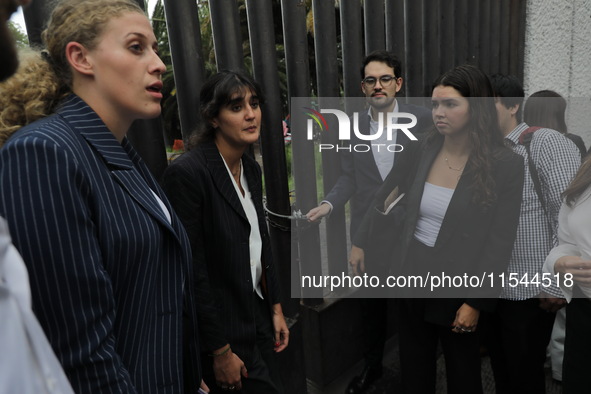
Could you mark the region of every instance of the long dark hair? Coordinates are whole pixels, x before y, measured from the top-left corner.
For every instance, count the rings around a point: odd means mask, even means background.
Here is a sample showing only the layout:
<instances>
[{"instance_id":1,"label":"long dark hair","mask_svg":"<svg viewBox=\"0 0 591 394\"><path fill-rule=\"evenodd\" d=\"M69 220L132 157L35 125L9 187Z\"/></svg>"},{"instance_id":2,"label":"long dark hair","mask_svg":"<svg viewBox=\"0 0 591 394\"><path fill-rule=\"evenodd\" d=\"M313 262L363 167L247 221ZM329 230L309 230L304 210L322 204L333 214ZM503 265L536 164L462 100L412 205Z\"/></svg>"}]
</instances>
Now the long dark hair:
<instances>
[{"instance_id":1,"label":"long dark hair","mask_svg":"<svg viewBox=\"0 0 591 394\"><path fill-rule=\"evenodd\" d=\"M565 99L559 94L550 90L543 90L534 93L526 100L524 107L524 122L531 126L536 126L550 128L558 131L563 134L567 133L567 128L565 118L565 113L567 104Z\"/></svg>"},{"instance_id":2,"label":"long dark hair","mask_svg":"<svg viewBox=\"0 0 591 394\"><path fill-rule=\"evenodd\" d=\"M473 65L461 65L443 74L434 82L433 87L442 86L454 87L463 97L469 98L469 111L470 119L467 126L471 150L471 154L469 159L472 178L473 202L484 207L490 206L496 199L494 180L492 176L492 161L496 148L504 146L503 138L499 129L492 86L486 74Z\"/></svg>"},{"instance_id":3,"label":"long dark hair","mask_svg":"<svg viewBox=\"0 0 591 394\"><path fill-rule=\"evenodd\" d=\"M580 167L577 172L574 178L566 189L562 194L565 202L568 206L572 206L575 201L591 186L591 156L587 156L587 158Z\"/></svg>"},{"instance_id":4,"label":"long dark hair","mask_svg":"<svg viewBox=\"0 0 591 394\"><path fill-rule=\"evenodd\" d=\"M224 70L219 72L207 80L202 87L200 94L200 109L202 117L202 122L197 132L192 135L189 140L188 148L191 149L201 143L214 140L216 131L211 122L219 113L222 108L230 103L234 94L238 92L249 91L258 98L260 104L264 102L262 91L259 84L248 75L241 71Z\"/></svg>"}]
</instances>

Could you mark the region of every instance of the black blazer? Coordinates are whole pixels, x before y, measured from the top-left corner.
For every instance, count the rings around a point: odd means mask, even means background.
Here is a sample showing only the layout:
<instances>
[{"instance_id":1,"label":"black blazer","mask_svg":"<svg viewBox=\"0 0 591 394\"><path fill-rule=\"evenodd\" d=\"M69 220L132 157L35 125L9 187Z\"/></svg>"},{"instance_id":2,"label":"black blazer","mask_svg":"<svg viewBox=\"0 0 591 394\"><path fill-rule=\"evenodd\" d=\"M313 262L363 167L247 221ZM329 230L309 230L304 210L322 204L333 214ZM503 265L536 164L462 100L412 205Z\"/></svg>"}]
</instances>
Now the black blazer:
<instances>
[{"instance_id":1,"label":"black blazer","mask_svg":"<svg viewBox=\"0 0 591 394\"><path fill-rule=\"evenodd\" d=\"M486 210L472 201L471 180L471 165L467 165L454 192L447 210L434 247L438 258L431 267L417 267L407 257L417 224L424 186L434 160L442 146L443 137L437 136L423 144L413 145L414 151L408 150L399 166L393 169L376 196L376 204L382 203L393 188L398 185L403 185L402 189L406 191L406 215L400 238L400 254L393 264L399 265L395 272L408 274L429 270L443 272L450 275L467 273L482 276L483 272L497 274L504 271L508 265L516 234L519 219L523 184L524 165L522 157L505 148L497 148L494 153L495 159L491 165L497 198L495 203ZM484 287L475 291L466 290L466 298L430 298L426 304L425 311L425 319L433 323L449 325L453 322L457 310L464 302L480 310L494 310L499 289ZM354 242L359 246L364 245L368 220L364 220L363 228Z\"/></svg>"},{"instance_id":2,"label":"black blazer","mask_svg":"<svg viewBox=\"0 0 591 394\"><path fill-rule=\"evenodd\" d=\"M256 340L254 297L250 266L249 238L250 226L231 179L215 143L209 142L202 144L178 158L165 170L163 187L187 231L193 252L193 260L197 274L193 282L197 292L199 321L202 350L210 353L228 343L248 367L251 363ZM262 253L264 292L269 305L279 303L279 287L272 261L270 242L262 204L261 170L255 160L246 154L242 156L243 169L257 214L263 244Z\"/></svg>"},{"instance_id":3,"label":"black blazer","mask_svg":"<svg viewBox=\"0 0 591 394\"><path fill-rule=\"evenodd\" d=\"M350 227L352 236L356 232L371 201L375 198L375 194L383 182L376 164L371 149L367 152L349 152L342 150L338 152L341 158L341 174L325 199L336 208L343 207L349 199L351 203L351 218ZM417 118L417 125L410 131L420 139L419 135L433 126L431 111L424 107L401 103L399 101L399 112L413 113ZM370 135L370 118L367 111L363 111L359 115L358 123L360 133ZM406 147L410 140L403 132L398 132L396 143ZM351 132L351 145L358 144L366 144L369 142L360 140L355 134ZM395 163L399 155L395 154Z\"/></svg>"}]
</instances>

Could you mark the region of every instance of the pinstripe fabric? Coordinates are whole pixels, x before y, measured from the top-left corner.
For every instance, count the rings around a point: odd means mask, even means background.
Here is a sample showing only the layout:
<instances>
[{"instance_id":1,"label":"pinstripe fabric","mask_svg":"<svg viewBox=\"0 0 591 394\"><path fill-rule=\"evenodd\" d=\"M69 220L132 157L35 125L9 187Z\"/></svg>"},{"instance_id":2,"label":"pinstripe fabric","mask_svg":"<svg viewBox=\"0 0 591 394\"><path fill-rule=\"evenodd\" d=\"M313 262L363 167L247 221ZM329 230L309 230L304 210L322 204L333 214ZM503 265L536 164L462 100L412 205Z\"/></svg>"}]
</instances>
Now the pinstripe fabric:
<instances>
[{"instance_id":1,"label":"pinstripe fabric","mask_svg":"<svg viewBox=\"0 0 591 394\"><path fill-rule=\"evenodd\" d=\"M250 267L249 242L250 226L229 174L214 142L201 145L176 159L165 172L163 187L187 230L193 251L193 259L198 275L195 279L197 283L200 333L204 351L210 351L230 343L234 352L249 366L252 361L256 338L255 325L255 304ZM266 298L271 305L279 302L279 288L271 260L271 249L262 204L261 170L256 162L245 154L242 158L244 171L257 213L263 243L262 260L267 286Z\"/></svg>"},{"instance_id":2,"label":"pinstripe fabric","mask_svg":"<svg viewBox=\"0 0 591 394\"><path fill-rule=\"evenodd\" d=\"M14 135L0 152L0 215L5 216L10 225L14 241L29 269L34 309L76 393L179 393L183 391L182 344L183 289L190 269L190 251L185 232L163 193L140 158L125 138L120 145L98 116L78 96L70 96L56 114L23 128ZM168 222L150 189L162 199L172 214L172 225Z\"/></svg>"}]
</instances>

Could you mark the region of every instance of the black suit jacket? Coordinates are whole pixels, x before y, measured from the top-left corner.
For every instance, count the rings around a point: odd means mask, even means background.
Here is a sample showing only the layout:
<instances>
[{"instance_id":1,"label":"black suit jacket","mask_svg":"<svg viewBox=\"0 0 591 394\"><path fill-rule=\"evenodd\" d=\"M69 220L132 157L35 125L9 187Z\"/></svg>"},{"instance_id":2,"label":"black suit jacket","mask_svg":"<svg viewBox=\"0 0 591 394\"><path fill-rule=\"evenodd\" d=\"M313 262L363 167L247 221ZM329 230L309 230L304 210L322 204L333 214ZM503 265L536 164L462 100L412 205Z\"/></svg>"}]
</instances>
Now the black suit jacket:
<instances>
[{"instance_id":1,"label":"black suit jacket","mask_svg":"<svg viewBox=\"0 0 591 394\"><path fill-rule=\"evenodd\" d=\"M406 215L400 238L399 256L394 259L394 273L408 275L430 272L432 274L444 272L449 275L476 275L481 278L483 273L496 275L505 270L509 262L518 226L522 195L524 166L522 157L505 148L497 148L494 153L495 159L492 164L492 171L495 184L496 202L486 210L473 201L471 168L469 164L465 168L449 204L434 247L437 258L430 267L416 266L417 262L411 261L407 257L417 224L424 186L434 160L442 146L443 137L437 136L423 144L413 146L385 180L383 186L377 194L375 205L382 204L392 189L399 184L406 193ZM425 308L425 319L433 323L449 325L453 322L457 310L464 302L480 310L490 310L495 308L499 287L489 288L486 285L478 289L466 289L464 297L455 299L434 297L427 300ZM365 220L354 242L357 246L363 246L367 241L367 228L369 221ZM499 283L497 275L495 284Z\"/></svg>"},{"instance_id":2,"label":"black suit jacket","mask_svg":"<svg viewBox=\"0 0 591 394\"><path fill-rule=\"evenodd\" d=\"M356 232L368 208L371 201L375 198L375 194L383 182L378 169L371 150L367 152L348 152L341 149L341 174L325 199L331 203L334 208L342 208L350 199L351 205L351 220L350 224L351 236ZM418 137L433 125L430 111L426 108L399 102L399 112L413 113L417 118L417 125L409 131ZM360 133L370 135L370 118L368 112L364 111L359 116L358 123ZM406 147L410 140L405 133L398 131L396 143ZM369 143L359 139L355 134L351 132L351 145ZM395 163L399 154L395 154Z\"/></svg>"},{"instance_id":3,"label":"black suit jacket","mask_svg":"<svg viewBox=\"0 0 591 394\"><path fill-rule=\"evenodd\" d=\"M233 350L245 363L248 368L251 362L256 340L254 297L250 266L249 238L250 226L231 179L215 143L210 142L202 144L178 158L169 166L164 175L164 189L187 231L193 252L193 260L197 274L193 281L197 294L200 331L202 350L209 352L230 343ZM262 252L263 276L265 296L270 305L279 303L279 286L272 263L271 247L262 205L262 194L261 171L255 160L245 154L242 158L243 169L257 213L263 246Z\"/></svg>"}]
</instances>

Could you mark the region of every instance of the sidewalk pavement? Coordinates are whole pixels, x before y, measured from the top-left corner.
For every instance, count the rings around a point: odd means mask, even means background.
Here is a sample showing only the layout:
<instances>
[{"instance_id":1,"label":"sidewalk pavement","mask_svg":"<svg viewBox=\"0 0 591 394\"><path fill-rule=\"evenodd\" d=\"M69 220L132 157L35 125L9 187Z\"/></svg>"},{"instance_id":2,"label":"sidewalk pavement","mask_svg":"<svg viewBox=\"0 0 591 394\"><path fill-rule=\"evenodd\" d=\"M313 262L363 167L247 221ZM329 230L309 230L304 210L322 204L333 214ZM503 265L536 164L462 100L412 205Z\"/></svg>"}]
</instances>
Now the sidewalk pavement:
<instances>
[{"instance_id":1,"label":"sidewalk pavement","mask_svg":"<svg viewBox=\"0 0 591 394\"><path fill-rule=\"evenodd\" d=\"M400 364L398 354L397 336L396 335L387 341L384 358L384 373L381 379L373 384L365 394L394 394L401 393L400 382ZM323 389L316 387L312 382L308 382L308 394L344 394L348 384L353 377L360 373L363 368L363 361L361 361L351 368L330 384ZM482 377L484 394L495 394L495 387L489 358L485 355L482 359ZM445 379L445 363L442 354L438 359L437 394L447 394ZM562 388L559 382L552 379L550 370L546 370L546 394L562 394Z\"/></svg>"}]
</instances>

